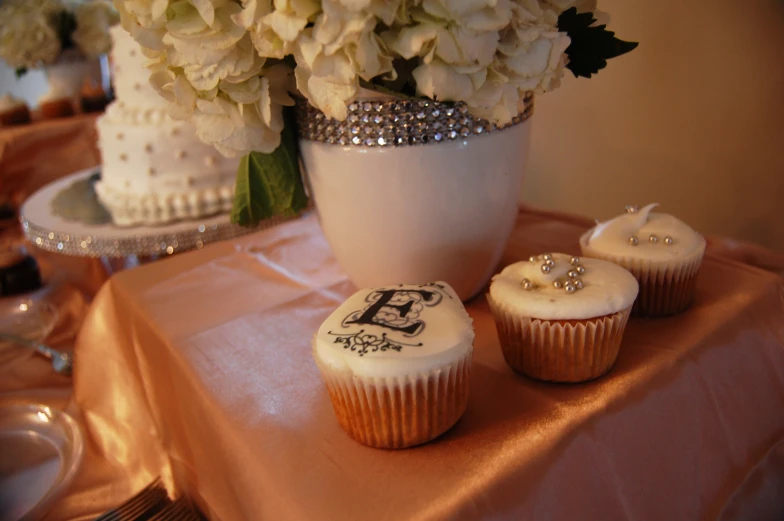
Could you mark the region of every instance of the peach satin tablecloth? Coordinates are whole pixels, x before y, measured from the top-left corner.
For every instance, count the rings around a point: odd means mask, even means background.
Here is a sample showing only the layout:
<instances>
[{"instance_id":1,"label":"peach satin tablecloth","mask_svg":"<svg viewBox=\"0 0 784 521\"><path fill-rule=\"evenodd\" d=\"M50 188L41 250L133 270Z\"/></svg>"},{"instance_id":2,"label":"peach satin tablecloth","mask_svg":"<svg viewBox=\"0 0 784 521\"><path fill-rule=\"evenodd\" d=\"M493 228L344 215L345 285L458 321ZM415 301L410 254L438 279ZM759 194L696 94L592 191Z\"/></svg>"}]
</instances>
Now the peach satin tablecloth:
<instances>
[{"instance_id":1,"label":"peach satin tablecloth","mask_svg":"<svg viewBox=\"0 0 784 521\"><path fill-rule=\"evenodd\" d=\"M74 480L64 496L54 504L44 519L48 521L87 521L120 504L132 495L140 487L128 474L125 468L102 456L102 451L85 432L85 450L81 466ZM20 350L20 359L6 365L0 365L0 405L27 403L43 404L58 409L65 409L82 424L80 411L72 399L72 379L54 373L49 361L37 355L26 355ZM88 309L88 298L73 285L64 281L61 273L48 275L49 266L43 271L48 282L47 287L35 293L35 297L54 304L59 312L58 321L53 331L46 340L47 344L65 351L72 349L76 334Z\"/></svg>"},{"instance_id":2,"label":"peach satin tablecloth","mask_svg":"<svg viewBox=\"0 0 784 521\"><path fill-rule=\"evenodd\" d=\"M454 428L435 442L401 452L369 449L351 440L337 425L328 396L311 357L310 337L325 317L354 290L332 256L313 215L264 232L120 273L102 287L77 339L75 393L93 439L106 457L141 482L162 473L172 492L193 495L214 520L395 520L561 519L642 520L764 519L784 512L784 496L780 492L784 468L784 285L777 275L708 253L700 276L696 304L687 312L673 318L630 321L616 367L601 380L579 385L544 384L515 375L504 363L491 315L482 296L467 304L476 329L471 393L466 413ZM505 263L547 250L577 253L577 238L587 225L584 220L523 210L504 258Z\"/></svg>"},{"instance_id":3,"label":"peach satin tablecloth","mask_svg":"<svg viewBox=\"0 0 784 521\"><path fill-rule=\"evenodd\" d=\"M57 179L75 172L100 164L100 155L97 145L97 135L95 129L96 114L80 114L72 117L40 121L25 125L0 128L0 195L8 197L17 208L24 200L40 188Z\"/></svg>"}]
</instances>

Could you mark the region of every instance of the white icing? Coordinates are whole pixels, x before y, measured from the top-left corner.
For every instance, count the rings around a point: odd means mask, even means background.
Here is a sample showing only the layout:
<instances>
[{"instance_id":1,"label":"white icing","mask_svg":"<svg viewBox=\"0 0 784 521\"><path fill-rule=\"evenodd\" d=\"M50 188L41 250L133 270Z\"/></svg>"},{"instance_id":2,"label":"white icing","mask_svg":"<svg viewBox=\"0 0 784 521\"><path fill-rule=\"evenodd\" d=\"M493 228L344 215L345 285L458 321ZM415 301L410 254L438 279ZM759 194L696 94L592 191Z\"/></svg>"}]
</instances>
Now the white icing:
<instances>
[{"instance_id":1,"label":"white icing","mask_svg":"<svg viewBox=\"0 0 784 521\"><path fill-rule=\"evenodd\" d=\"M110 30L115 43L111 53L116 68L115 89L119 98L110 105L96 124L102 158L102 178L96 185L97 194L117 225L161 224L179 219L192 219L230 210L233 197L234 180L239 159L222 157L212 146L203 143L197 138L194 126L187 122L174 120L167 115L167 102L146 82L150 72L144 68L145 57L128 33L118 26Z\"/></svg>"},{"instance_id":2,"label":"white icing","mask_svg":"<svg viewBox=\"0 0 784 521\"><path fill-rule=\"evenodd\" d=\"M13 96L9 93L8 93L0 97L0 110L7 110L26 106L26 103L22 100Z\"/></svg>"},{"instance_id":3,"label":"white icing","mask_svg":"<svg viewBox=\"0 0 784 521\"><path fill-rule=\"evenodd\" d=\"M654 261L667 261L691 254L705 246L703 237L686 224L671 215L651 212L659 204L653 203L633 213L626 213L605 222L597 224L588 238L588 243L592 249L606 254L637 258L644 258ZM633 236L638 238L637 246L630 244L629 240ZM673 241L671 245L665 244L665 237L671 237ZM657 238L655 244L649 241L651 234Z\"/></svg>"},{"instance_id":4,"label":"white icing","mask_svg":"<svg viewBox=\"0 0 784 521\"><path fill-rule=\"evenodd\" d=\"M337 371L350 371L355 375L365 377L396 377L421 374L436 370L461 359L472 351L474 335L471 319L453 289L443 281L429 285L405 285L360 290L353 295L328 317L319 329L314 339L314 354L323 363ZM373 319L373 324L348 322L361 316L378 301L382 291L397 290L388 304L379 308ZM384 350L368 347L366 351L357 346L356 339L382 341L383 336L390 345L400 346L400 350L389 348ZM407 306L409 302L413 302L411 309L405 313L393 306ZM415 328L414 332L404 332L388 327ZM340 339L346 339L355 349L351 349ZM419 291L427 292L423 296Z\"/></svg>"},{"instance_id":5,"label":"white icing","mask_svg":"<svg viewBox=\"0 0 784 521\"><path fill-rule=\"evenodd\" d=\"M502 272L494 277L489 292L494 302L507 311L518 316L554 320L579 320L598 317L615 313L631 306L637 296L639 288L637 280L624 268L603 260L581 257L579 263L586 270L579 277L583 285L582 289L569 294L562 288L556 288L553 281L569 279L566 274L573 267L570 263L571 256L560 253L552 253L552 258L555 264L548 275L541 271L542 260L518 262L506 267ZM523 279L528 279L535 285L531 290L525 290L522 283Z\"/></svg>"},{"instance_id":6,"label":"white icing","mask_svg":"<svg viewBox=\"0 0 784 521\"><path fill-rule=\"evenodd\" d=\"M144 66L148 60L143 54L140 47L127 32L118 24L109 30L113 41L113 45L111 53L113 65L113 82L116 98L123 101L128 106L150 109L156 108L161 109L165 113L168 109L168 102L156 92L149 82L151 71Z\"/></svg>"}]
</instances>

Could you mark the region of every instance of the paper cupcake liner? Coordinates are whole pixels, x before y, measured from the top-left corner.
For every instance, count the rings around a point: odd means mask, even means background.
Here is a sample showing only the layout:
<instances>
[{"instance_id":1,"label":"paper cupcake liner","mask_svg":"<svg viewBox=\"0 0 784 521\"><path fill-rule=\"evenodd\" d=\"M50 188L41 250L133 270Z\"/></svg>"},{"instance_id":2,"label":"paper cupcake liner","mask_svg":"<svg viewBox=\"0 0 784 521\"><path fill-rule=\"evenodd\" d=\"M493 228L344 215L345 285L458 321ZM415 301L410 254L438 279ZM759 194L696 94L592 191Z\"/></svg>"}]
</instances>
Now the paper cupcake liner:
<instances>
[{"instance_id":1,"label":"paper cupcake liner","mask_svg":"<svg viewBox=\"0 0 784 521\"><path fill-rule=\"evenodd\" d=\"M17 107L13 107L4 111L0 112L0 125L15 125L28 123L31 121L29 109L25 106L21 106Z\"/></svg>"},{"instance_id":2,"label":"paper cupcake liner","mask_svg":"<svg viewBox=\"0 0 784 521\"><path fill-rule=\"evenodd\" d=\"M625 268L635 276L639 284L639 293L632 310L632 316L653 318L677 314L687 309L693 302L698 274L705 251L705 240L703 239L702 246L689 256L668 262L639 259L605 253L591 248L587 241L592 231L590 230L579 239L583 255L612 262Z\"/></svg>"},{"instance_id":3,"label":"paper cupcake liner","mask_svg":"<svg viewBox=\"0 0 784 521\"><path fill-rule=\"evenodd\" d=\"M612 369L618 354L624 330L630 315L631 307L613 314L584 320L549 320L515 316L502 308L488 294L488 302L495 318L503 355L508 364L517 372L535 379L556 382L580 382L597 378Z\"/></svg>"},{"instance_id":4,"label":"paper cupcake liner","mask_svg":"<svg viewBox=\"0 0 784 521\"><path fill-rule=\"evenodd\" d=\"M428 442L450 429L462 415L466 407L469 389L471 358L470 351L465 357L449 365L423 374L400 377L377 378L359 377L348 371L338 372L324 365L315 357L330 395L335 414L341 427L355 440L370 447L390 449L400 449Z\"/></svg>"}]
</instances>

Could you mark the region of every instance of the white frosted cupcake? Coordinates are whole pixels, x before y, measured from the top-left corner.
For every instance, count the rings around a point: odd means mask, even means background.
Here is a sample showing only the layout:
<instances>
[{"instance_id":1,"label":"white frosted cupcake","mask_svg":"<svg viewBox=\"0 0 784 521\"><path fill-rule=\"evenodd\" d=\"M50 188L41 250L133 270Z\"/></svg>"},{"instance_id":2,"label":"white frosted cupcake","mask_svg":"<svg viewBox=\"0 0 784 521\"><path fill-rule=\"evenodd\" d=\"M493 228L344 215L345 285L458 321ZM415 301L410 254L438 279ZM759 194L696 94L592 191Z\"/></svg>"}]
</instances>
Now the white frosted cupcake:
<instances>
[{"instance_id":1,"label":"white frosted cupcake","mask_svg":"<svg viewBox=\"0 0 784 521\"><path fill-rule=\"evenodd\" d=\"M22 100L7 93L0 98L0 126L8 126L29 123L31 120L29 109L26 103Z\"/></svg>"},{"instance_id":2,"label":"white frosted cupcake","mask_svg":"<svg viewBox=\"0 0 784 521\"><path fill-rule=\"evenodd\" d=\"M487 298L495 319L503 354L508 364L517 372L539 380L562 382L578 382L594 379L609 371L617 358L622 338L638 289L637 281L628 271L614 264L596 259L572 257L562 253L546 253L509 266L493 278Z\"/></svg>"},{"instance_id":3,"label":"white frosted cupcake","mask_svg":"<svg viewBox=\"0 0 784 521\"><path fill-rule=\"evenodd\" d=\"M705 239L685 223L670 215L651 212L658 205L654 203L641 208L628 206L626 213L608 221L598 224L581 237L580 244L583 255L611 261L629 270L637 279L640 285L640 294L632 312L632 316L655 317L672 315L683 311L691 305L694 297L697 277L706 247Z\"/></svg>"},{"instance_id":4,"label":"white frosted cupcake","mask_svg":"<svg viewBox=\"0 0 784 521\"><path fill-rule=\"evenodd\" d=\"M453 289L444 282L423 285L405 285L359 290L326 319L313 340L313 356L327 386L338 421L343 429L358 442L372 447L393 449L409 447L430 441L451 428L463 414L467 402L474 334L471 319Z\"/></svg>"}]
</instances>

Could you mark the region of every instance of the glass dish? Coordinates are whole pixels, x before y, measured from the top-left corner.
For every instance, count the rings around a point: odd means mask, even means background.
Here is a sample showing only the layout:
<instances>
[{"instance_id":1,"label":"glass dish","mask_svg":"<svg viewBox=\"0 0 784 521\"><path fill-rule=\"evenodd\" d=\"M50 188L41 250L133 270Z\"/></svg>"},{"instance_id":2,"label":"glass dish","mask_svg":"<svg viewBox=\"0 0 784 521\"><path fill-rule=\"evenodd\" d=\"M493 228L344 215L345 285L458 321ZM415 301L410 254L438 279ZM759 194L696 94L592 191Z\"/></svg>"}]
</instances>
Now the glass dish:
<instances>
[{"instance_id":1,"label":"glass dish","mask_svg":"<svg viewBox=\"0 0 784 521\"><path fill-rule=\"evenodd\" d=\"M82 459L84 448L83 437L78 423L68 413L43 405L0 405L0 445L2 452L0 459L0 521L33 521L41 518L58 498L65 492L75 476Z\"/></svg>"},{"instance_id":2,"label":"glass dish","mask_svg":"<svg viewBox=\"0 0 784 521\"><path fill-rule=\"evenodd\" d=\"M11 335L35 342L42 343L55 327L58 317L58 312L55 306L45 301L26 298L2 298L0 302L0 334ZM5 367L22 362L33 355L34 350L29 347L20 345L4 338L0 338L0 365Z\"/></svg>"}]
</instances>

